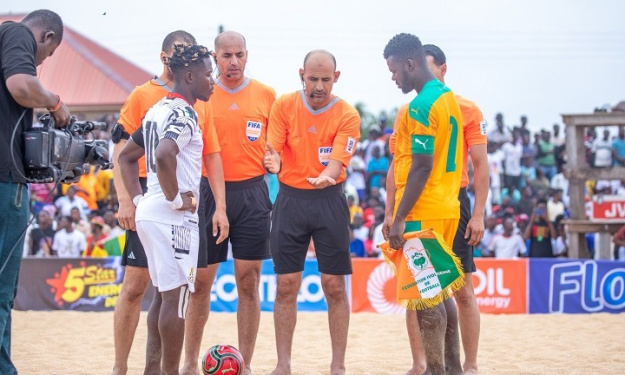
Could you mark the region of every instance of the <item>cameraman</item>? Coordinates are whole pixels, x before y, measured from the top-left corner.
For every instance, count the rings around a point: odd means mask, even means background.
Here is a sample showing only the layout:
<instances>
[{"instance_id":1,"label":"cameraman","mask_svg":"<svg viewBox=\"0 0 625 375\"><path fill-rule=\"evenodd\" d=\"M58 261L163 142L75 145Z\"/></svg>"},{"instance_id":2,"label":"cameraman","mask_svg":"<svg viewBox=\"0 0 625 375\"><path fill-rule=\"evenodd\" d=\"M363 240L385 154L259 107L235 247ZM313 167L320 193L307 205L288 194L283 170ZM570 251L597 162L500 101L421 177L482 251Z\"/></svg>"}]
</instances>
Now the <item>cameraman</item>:
<instances>
[{"instance_id":1,"label":"cameraman","mask_svg":"<svg viewBox=\"0 0 625 375\"><path fill-rule=\"evenodd\" d=\"M6 22L0 25L0 77L0 156L0 212L4 213L0 226L0 334L1 338L0 357L0 374L7 375L18 374L10 358L11 326L11 311L16 293L23 242L21 229L26 227L29 209L28 204L29 200L27 182L24 176L23 153L23 132L32 126L33 118L33 108L47 108L55 118L57 126L66 126L69 122L69 113L59 96L45 89L37 78L36 66L40 65L47 57L51 56L62 41L63 27L61 18L55 13L48 10L38 10L29 14L20 22ZM16 131L13 147L14 164L9 151L14 130Z\"/></svg>"}]
</instances>

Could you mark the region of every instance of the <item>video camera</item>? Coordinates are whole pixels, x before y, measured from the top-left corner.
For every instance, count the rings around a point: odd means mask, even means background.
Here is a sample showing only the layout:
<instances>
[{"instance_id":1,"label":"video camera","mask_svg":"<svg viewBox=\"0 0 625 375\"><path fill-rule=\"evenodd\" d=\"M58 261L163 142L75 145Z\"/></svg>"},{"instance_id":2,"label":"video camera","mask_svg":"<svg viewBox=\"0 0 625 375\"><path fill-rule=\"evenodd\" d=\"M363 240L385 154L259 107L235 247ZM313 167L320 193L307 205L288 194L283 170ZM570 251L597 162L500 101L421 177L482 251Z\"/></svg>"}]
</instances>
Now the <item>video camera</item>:
<instances>
[{"instance_id":1,"label":"video camera","mask_svg":"<svg viewBox=\"0 0 625 375\"><path fill-rule=\"evenodd\" d=\"M65 129L56 129L54 119L50 114L45 114L38 119L44 125L40 127L33 127L24 132L24 161L26 176L32 183L41 183L54 182L59 180L64 183L77 182L82 174L84 164L98 165L105 169L111 168L112 164L109 160L107 141L102 140L86 139L86 135L95 130L104 130L107 126L105 122L83 121L76 121L75 117L71 117L71 123Z\"/></svg>"}]
</instances>

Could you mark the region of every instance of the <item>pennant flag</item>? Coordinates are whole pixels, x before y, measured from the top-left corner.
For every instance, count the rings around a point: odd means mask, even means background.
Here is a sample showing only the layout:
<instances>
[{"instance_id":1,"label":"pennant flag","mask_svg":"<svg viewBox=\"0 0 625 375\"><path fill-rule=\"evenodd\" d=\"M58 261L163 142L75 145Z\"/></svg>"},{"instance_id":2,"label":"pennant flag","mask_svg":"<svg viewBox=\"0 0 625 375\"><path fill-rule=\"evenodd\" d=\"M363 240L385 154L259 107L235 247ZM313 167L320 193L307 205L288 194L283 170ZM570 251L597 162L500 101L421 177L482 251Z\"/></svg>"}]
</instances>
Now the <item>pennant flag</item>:
<instances>
[{"instance_id":1,"label":"pennant flag","mask_svg":"<svg viewBox=\"0 0 625 375\"><path fill-rule=\"evenodd\" d=\"M386 261L397 277L397 293L398 303L406 309L415 310L426 310L434 307L451 296L453 291L460 289L464 284L464 275L459 258L454 254L441 235L430 229L407 233L402 236L406 241L402 249L398 250L391 249L387 241L378 246L382 251Z\"/></svg>"}]
</instances>

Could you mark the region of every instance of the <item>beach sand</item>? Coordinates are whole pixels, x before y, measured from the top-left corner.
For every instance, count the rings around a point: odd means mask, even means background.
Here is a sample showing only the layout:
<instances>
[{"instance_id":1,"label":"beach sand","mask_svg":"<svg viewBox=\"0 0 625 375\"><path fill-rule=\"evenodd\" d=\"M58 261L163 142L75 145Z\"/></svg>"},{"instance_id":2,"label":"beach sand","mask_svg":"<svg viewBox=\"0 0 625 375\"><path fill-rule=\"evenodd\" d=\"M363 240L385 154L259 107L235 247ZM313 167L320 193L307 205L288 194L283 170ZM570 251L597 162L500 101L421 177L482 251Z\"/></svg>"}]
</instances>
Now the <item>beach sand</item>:
<instances>
[{"instance_id":1,"label":"beach sand","mask_svg":"<svg viewBox=\"0 0 625 375\"><path fill-rule=\"evenodd\" d=\"M625 374L625 315L598 314L588 315L483 315L479 355L480 374L494 374L518 375L532 374ZM113 312L96 313L56 311L14 311L12 357L21 375L35 375L110 374L114 358L113 331ZM403 315L382 315L371 313L351 314L346 364L348 374L403 374L412 365ZM326 313L299 313L294 340L292 366L293 374L328 374L331 355L327 318ZM259 334L252 369L256 375L268 374L276 364L275 344L272 313L262 313ZM237 345L236 314L212 313L205 331L201 353L216 343ZM142 313L129 362L129 374L142 374L146 337L146 313Z\"/></svg>"}]
</instances>

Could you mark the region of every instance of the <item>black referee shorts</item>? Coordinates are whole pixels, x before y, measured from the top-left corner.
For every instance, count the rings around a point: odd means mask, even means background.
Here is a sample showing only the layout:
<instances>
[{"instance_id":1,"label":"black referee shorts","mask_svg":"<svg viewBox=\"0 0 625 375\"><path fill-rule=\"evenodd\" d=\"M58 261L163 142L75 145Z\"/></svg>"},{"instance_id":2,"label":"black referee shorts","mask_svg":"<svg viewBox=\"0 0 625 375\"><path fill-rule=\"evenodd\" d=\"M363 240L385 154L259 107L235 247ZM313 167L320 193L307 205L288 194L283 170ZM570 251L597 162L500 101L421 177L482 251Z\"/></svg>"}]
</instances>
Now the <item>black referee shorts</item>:
<instances>
[{"instance_id":1,"label":"black referee shorts","mask_svg":"<svg viewBox=\"0 0 625 375\"><path fill-rule=\"evenodd\" d=\"M268 192L268 188L264 180L264 176L259 176L248 180L233 182L226 182L226 212L229 223L229 237L220 244L216 244L217 237L212 235L212 218L216 208L215 201L207 178L203 176L200 184L201 196L198 210L200 235L200 248L198 256L198 268L204 268L209 264L221 263L227 260L228 250L228 242L232 243L233 258L247 260L261 260L270 258L269 248L270 218L272 206Z\"/></svg>"},{"instance_id":2,"label":"black referee shorts","mask_svg":"<svg viewBox=\"0 0 625 375\"><path fill-rule=\"evenodd\" d=\"M122 256L122 266L129 266L147 268L148 266L147 258L142 244L136 231L127 230L126 233L124 250ZM139 178L143 194L147 193L147 178Z\"/></svg>"},{"instance_id":3,"label":"black referee shorts","mask_svg":"<svg viewBox=\"0 0 625 375\"><path fill-rule=\"evenodd\" d=\"M468 239L464 238L468 223L472 216L469 198L465 187L460 189L458 198L460 202L460 218L457 232L456 233L453 244L453 251L460 259L462 263L464 272L467 273L472 273L476 271L476 268L473 257L473 246L468 243Z\"/></svg>"},{"instance_id":4,"label":"black referee shorts","mask_svg":"<svg viewBox=\"0 0 625 375\"><path fill-rule=\"evenodd\" d=\"M351 256L349 250L349 230L350 216L342 184L318 190L297 189L280 183L280 189L275 203L272 220L271 238L270 243L275 272L279 274L293 273L303 271L307 250L312 236L314 242L319 271L326 274L337 275L352 274Z\"/></svg>"}]
</instances>

